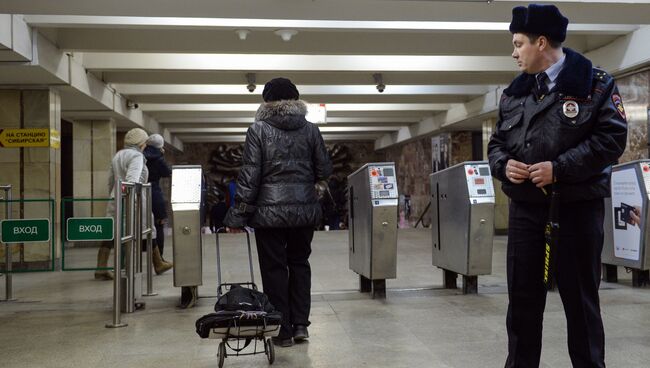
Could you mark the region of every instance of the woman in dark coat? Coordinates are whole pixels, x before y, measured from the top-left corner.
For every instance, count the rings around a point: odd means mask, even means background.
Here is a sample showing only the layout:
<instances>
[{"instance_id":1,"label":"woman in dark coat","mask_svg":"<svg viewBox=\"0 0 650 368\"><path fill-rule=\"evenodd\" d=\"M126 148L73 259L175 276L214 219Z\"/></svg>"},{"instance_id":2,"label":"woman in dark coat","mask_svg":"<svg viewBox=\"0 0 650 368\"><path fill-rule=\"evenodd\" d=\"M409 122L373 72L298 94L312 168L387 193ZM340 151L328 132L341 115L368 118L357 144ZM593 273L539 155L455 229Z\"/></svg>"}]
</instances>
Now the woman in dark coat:
<instances>
[{"instance_id":1,"label":"woman in dark coat","mask_svg":"<svg viewBox=\"0 0 650 368\"><path fill-rule=\"evenodd\" d=\"M164 140L162 136L158 134L152 134L147 141L147 146L143 152L146 159L146 164L149 171L149 181L152 187L152 209L157 236L155 240L157 247L154 248L154 258L158 258L156 254L159 251L161 259L164 249L164 225L167 220L166 202L160 184L160 179L166 177L171 177L172 172L171 169L164 159ZM171 268L171 263L162 260Z\"/></svg>"},{"instance_id":2,"label":"woman in dark coat","mask_svg":"<svg viewBox=\"0 0 650 368\"><path fill-rule=\"evenodd\" d=\"M308 260L315 226L321 222L322 213L315 189L316 182L326 180L332 172L332 166L318 127L306 120L307 106L299 98L298 90L288 79L278 78L267 83L263 92L264 103L258 109L255 122L248 130L244 149L243 164L237 180L236 205L230 209L224 221L225 225L231 228L239 228L246 226L254 227L264 291L272 303L283 315L282 326L278 337L273 339L276 345L289 346L308 337L310 305L311 271Z\"/></svg>"}]
</instances>

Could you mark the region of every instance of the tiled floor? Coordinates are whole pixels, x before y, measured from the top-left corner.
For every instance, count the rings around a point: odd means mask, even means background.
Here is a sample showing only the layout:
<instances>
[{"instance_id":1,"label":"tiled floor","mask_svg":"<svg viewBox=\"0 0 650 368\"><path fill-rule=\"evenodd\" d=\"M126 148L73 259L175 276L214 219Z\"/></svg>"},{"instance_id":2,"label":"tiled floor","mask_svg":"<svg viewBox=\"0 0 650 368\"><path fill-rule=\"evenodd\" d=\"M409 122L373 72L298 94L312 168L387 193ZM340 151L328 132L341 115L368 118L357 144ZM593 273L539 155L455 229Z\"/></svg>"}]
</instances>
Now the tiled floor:
<instances>
[{"instance_id":1,"label":"tiled floor","mask_svg":"<svg viewBox=\"0 0 650 368\"><path fill-rule=\"evenodd\" d=\"M347 231L317 232L313 245L313 295L311 336L310 341L290 348L277 348L275 367L440 367L469 368L502 367L506 353L505 315L507 303L504 262L505 237L495 238L492 276L479 277L479 295L463 295L457 290L441 290L442 272L431 265L430 235L428 230L402 230L399 235L398 258L398 279L386 282L389 289L387 300L373 300L357 292L358 278L348 267ZM216 285L214 235L204 237L204 282L198 307L191 310L175 309L180 292L172 286L172 273L154 277L154 286L159 296L145 298L147 305L146 310L122 316L128 327L119 329L106 329L103 325L111 319L112 282L93 281L91 272L65 272L22 274L14 276L14 289L18 302L0 303L0 367L217 367L217 341L200 339L194 331L194 320L212 310ZM603 284L601 294L607 341L607 362L609 367L648 367L650 360L650 289L631 289L629 276L620 270L621 284ZM570 367L566 344L566 330L563 310L557 293L551 293L548 300L545 324L542 367ZM244 281L248 275L244 236L224 235L222 252L225 280ZM264 355L226 358L225 367L262 367L268 365ZM4 297L4 278L0 278L0 295Z\"/></svg>"}]
</instances>

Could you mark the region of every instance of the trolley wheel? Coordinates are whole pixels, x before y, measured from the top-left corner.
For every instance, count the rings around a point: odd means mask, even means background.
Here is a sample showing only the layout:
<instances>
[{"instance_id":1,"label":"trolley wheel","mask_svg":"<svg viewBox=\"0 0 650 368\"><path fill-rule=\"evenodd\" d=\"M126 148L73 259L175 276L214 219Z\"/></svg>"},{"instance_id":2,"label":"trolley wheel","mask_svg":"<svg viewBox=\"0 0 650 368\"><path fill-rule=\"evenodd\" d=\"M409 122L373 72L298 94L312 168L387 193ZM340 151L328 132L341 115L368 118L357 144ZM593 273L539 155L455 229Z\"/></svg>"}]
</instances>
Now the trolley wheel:
<instances>
[{"instance_id":1,"label":"trolley wheel","mask_svg":"<svg viewBox=\"0 0 650 368\"><path fill-rule=\"evenodd\" d=\"M272 342L270 338L265 341L265 345L267 348L267 357L270 365L272 365L275 359L275 352L274 345Z\"/></svg>"},{"instance_id":2,"label":"trolley wheel","mask_svg":"<svg viewBox=\"0 0 650 368\"><path fill-rule=\"evenodd\" d=\"M221 368L223 367L225 358L226 356L226 350L225 341L224 343L223 341L219 343L218 352L218 367Z\"/></svg>"}]
</instances>

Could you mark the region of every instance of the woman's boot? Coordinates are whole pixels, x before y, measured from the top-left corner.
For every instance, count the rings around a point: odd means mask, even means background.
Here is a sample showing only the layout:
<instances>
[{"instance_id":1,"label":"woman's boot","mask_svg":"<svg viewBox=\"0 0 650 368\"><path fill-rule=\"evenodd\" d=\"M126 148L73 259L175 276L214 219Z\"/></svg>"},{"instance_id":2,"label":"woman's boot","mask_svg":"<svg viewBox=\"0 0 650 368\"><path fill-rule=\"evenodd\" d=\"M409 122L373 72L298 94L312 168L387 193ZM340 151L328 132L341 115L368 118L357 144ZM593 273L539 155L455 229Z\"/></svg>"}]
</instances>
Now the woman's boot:
<instances>
[{"instance_id":1,"label":"woman's boot","mask_svg":"<svg viewBox=\"0 0 650 368\"><path fill-rule=\"evenodd\" d=\"M154 269L157 275L159 275L167 271L172 268L172 265L163 261L159 251L158 247L154 247L153 250L152 256Z\"/></svg>"},{"instance_id":2,"label":"woman's boot","mask_svg":"<svg viewBox=\"0 0 650 368\"><path fill-rule=\"evenodd\" d=\"M108 268L108 260L110 256L111 249L103 246L99 248L97 259L97 268ZM113 280L114 276L113 272L108 270L96 270L94 276L94 278L98 280Z\"/></svg>"}]
</instances>

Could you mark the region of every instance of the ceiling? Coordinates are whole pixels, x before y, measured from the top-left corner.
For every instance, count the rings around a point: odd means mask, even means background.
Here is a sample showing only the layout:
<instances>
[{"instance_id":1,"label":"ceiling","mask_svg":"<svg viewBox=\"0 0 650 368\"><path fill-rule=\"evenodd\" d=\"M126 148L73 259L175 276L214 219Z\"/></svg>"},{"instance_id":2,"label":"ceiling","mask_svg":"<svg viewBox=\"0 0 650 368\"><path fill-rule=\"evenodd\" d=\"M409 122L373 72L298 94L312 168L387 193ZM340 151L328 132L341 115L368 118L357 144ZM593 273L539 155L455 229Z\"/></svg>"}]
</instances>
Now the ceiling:
<instances>
[{"instance_id":1,"label":"ceiling","mask_svg":"<svg viewBox=\"0 0 650 368\"><path fill-rule=\"evenodd\" d=\"M326 140L372 140L377 149L442 130L469 129L480 130L483 120L494 118L500 92L517 73L511 55L511 36L507 30L512 7L522 2L370 0L198 1L184 2L174 1L2 0L0 14L21 14L25 26L58 52L96 88L75 85L71 78L56 78L58 64L44 71L27 52L13 52L0 33L0 61L0 84L5 87L34 85L58 87L62 92L62 113L70 119L111 117L124 128L138 124L165 132L166 139L184 142L241 142L261 100L262 84L278 75L294 80L304 101L327 106L327 123L320 126ZM641 33L650 22L650 1L596 1L554 1L571 20L566 46L597 57L599 50L616 47L626 39ZM618 72L642 65L646 54L615 64ZM119 107L128 100L138 104L138 115ZM287 42L278 35L278 29L296 32ZM375 74L379 74L386 90L379 93ZM247 86L254 78L255 90L249 93ZM605 66L609 56L602 56Z\"/></svg>"}]
</instances>

